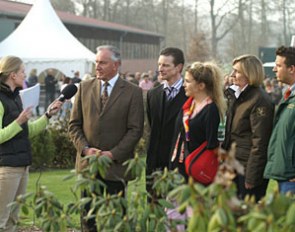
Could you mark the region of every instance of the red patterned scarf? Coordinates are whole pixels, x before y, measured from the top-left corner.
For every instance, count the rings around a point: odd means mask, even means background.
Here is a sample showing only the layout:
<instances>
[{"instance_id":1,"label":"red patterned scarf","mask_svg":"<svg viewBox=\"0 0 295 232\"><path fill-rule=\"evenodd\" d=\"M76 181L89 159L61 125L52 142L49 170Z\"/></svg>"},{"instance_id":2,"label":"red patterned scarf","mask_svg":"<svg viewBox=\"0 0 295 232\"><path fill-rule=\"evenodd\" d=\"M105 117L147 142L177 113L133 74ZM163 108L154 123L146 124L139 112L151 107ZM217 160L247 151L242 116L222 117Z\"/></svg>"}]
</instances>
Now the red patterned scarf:
<instances>
[{"instance_id":1,"label":"red patterned scarf","mask_svg":"<svg viewBox=\"0 0 295 232\"><path fill-rule=\"evenodd\" d=\"M195 102L192 96L191 98L190 96L184 104L182 108L183 110L183 122L185 133L185 138L188 143L190 141L189 134L189 120L196 115L207 105L212 103L212 99L209 97L205 98L200 105L199 104L195 110ZM177 154L178 145L179 146L180 135L179 133L176 143L171 159L172 163L175 159ZM184 145L183 142L180 151L179 162L182 163L184 159Z\"/></svg>"},{"instance_id":2,"label":"red patterned scarf","mask_svg":"<svg viewBox=\"0 0 295 232\"><path fill-rule=\"evenodd\" d=\"M183 123L185 131L185 135L186 141L188 141L190 140L189 135L189 121L194 111L195 105L195 103L193 97L190 97L184 104L182 108L183 110Z\"/></svg>"}]
</instances>

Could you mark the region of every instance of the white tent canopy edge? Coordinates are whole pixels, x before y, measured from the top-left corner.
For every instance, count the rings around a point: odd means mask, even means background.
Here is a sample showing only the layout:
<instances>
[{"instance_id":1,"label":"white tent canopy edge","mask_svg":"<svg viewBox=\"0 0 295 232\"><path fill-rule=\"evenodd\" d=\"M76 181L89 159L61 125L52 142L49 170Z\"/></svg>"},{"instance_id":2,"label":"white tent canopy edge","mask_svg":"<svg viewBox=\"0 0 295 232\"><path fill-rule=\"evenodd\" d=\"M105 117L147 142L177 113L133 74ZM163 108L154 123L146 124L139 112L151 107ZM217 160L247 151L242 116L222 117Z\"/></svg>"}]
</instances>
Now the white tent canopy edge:
<instances>
[{"instance_id":1,"label":"white tent canopy edge","mask_svg":"<svg viewBox=\"0 0 295 232\"><path fill-rule=\"evenodd\" d=\"M36 68L40 72L49 68L54 68L59 70L67 76L72 76L74 71L79 70L81 73L92 72L93 62L94 64L95 54L79 42L65 27L55 12L49 0L35 0L35 3L25 18L13 33L0 43L0 57L11 55L17 56L23 59L28 73L32 68Z\"/></svg>"}]
</instances>

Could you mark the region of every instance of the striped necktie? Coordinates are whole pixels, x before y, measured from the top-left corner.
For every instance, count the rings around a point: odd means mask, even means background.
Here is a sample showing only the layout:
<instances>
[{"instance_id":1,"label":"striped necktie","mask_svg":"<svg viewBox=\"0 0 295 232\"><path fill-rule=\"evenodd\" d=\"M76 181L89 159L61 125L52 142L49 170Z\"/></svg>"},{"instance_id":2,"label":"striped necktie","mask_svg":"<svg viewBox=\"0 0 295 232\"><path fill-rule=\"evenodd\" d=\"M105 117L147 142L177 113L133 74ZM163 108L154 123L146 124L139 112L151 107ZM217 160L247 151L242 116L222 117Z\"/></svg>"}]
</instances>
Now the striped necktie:
<instances>
[{"instance_id":1,"label":"striped necktie","mask_svg":"<svg viewBox=\"0 0 295 232\"><path fill-rule=\"evenodd\" d=\"M167 101L171 101L174 97L174 87L170 87L169 89L169 86L166 90Z\"/></svg>"},{"instance_id":2,"label":"striped necktie","mask_svg":"<svg viewBox=\"0 0 295 232\"><path fill-rule=\"evenodd\" d=\"M101 97L102 108L104 108L105 105L107 101L109 96L108 97L108 93L107 89L109 85L108 81L107 83L106 81L103 86L104 86L103 91Z\"/></svg>"}]
</instances>

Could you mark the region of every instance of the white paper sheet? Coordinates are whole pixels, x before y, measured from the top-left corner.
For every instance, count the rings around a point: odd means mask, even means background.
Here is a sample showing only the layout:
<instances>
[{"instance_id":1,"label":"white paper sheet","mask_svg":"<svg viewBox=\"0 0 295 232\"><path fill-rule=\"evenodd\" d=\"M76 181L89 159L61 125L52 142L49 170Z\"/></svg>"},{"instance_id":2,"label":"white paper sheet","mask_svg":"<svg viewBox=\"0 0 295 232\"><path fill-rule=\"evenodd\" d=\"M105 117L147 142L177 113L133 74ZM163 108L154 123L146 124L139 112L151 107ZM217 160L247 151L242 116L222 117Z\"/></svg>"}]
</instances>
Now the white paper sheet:
<instances>
[{"instance_id":1,"label":"white paper sheet","mask_svg":"<svg viewBox=\"0 0 295 232\"><path fill-rule=\"evenodd\" d=\"M20 91L20 96L22 100L23 105L23 109L27 109L25 108L32 106L34 108L39 105L40 88L40 84L39 83L29 88L24 89Z\"/></svg>"}]
</instances>

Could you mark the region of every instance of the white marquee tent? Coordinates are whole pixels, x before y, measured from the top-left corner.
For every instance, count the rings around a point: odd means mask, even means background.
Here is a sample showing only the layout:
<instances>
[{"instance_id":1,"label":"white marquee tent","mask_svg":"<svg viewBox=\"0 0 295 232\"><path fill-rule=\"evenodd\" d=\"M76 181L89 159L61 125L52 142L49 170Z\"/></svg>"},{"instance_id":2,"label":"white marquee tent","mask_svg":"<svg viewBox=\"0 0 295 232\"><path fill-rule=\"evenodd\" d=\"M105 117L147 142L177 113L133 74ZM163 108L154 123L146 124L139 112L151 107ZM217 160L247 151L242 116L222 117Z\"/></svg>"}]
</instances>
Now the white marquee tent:
<instances>
[{"instance_id":1,"label":"white marquee tent","mask_svg":"<svg viewBox=\"0 0 295 232\"><path fill-rule=\"evenodd\" d=\"M91 72L95 58L95 54L89 50L74 37L65 27L55 12L49 0L35 0L35 3L22 22L15 31L10 34L7 38L0 43L0 57L11 55L17 56L23 59L28 73L34 67L40 72L41 72L49 68L55 68L62 72L66 75L71 77L74 71L78 70L82 73Z\"/></svg>"}]
</instances>

